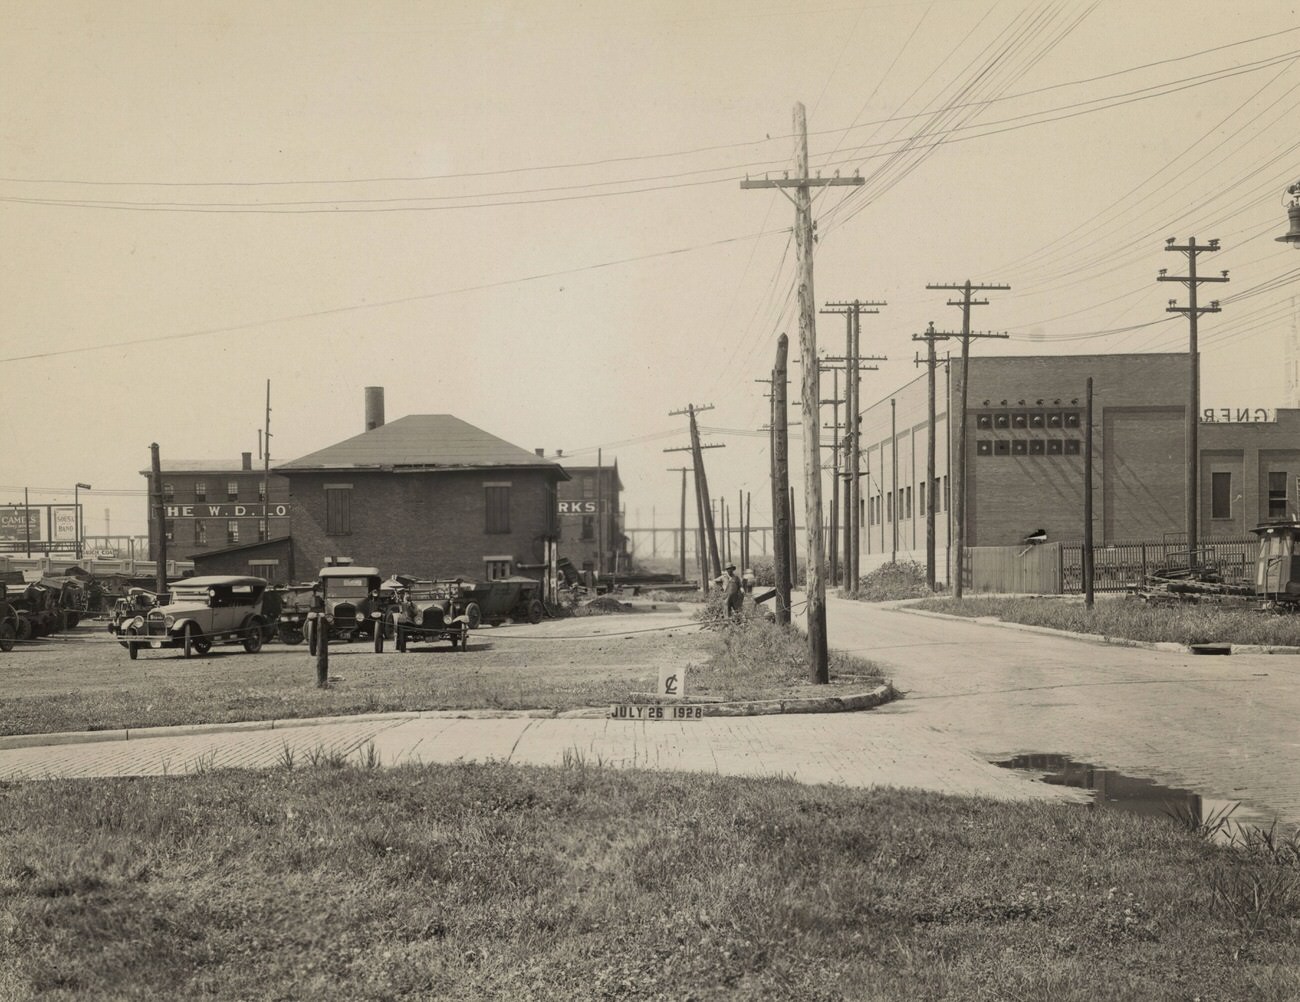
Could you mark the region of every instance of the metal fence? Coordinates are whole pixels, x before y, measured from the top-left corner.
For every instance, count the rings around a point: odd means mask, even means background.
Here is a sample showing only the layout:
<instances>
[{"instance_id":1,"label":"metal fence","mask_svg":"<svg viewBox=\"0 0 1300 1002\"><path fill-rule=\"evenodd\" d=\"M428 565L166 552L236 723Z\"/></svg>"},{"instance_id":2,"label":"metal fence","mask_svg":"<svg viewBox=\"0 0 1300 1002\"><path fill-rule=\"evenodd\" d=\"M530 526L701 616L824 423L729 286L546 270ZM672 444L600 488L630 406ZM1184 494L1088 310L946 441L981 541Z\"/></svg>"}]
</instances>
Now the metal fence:
<instances>
[{"instance_id":1,"label":"metal fence","mask_svg":"<svg viewBox=\"0 0 1300 1002\"><path fill-rule=\"evenodd\" d=\"M1158 569L1189 567L1189 552L1185 541L1174 539L1158 541L1140 541L1113 543L1094 547L1094 591L1124 591ZM1226 582L1248 583L1252 580L1257 538L1251 537L1217 539L1198 548L1198 565L1216 565ZM1061 572L1060 591L1066 594L1083 592L1083 542L1061 542Z\"/></svg>"}]
</instances>

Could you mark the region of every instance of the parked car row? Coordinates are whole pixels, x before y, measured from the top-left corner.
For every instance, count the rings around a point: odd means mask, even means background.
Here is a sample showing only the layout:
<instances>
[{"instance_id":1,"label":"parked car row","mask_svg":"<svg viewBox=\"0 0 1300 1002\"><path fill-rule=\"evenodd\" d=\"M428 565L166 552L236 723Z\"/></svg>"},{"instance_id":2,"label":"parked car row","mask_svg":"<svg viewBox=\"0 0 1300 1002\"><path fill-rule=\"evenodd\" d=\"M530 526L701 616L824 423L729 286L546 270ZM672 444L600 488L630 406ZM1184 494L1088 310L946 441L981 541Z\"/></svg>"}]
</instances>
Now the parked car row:
<instances>
[{"instance_id":1,"label":"parked car row","mask_svg":"<svg viewBox=\"0 0 1300 1002\"><path fill-rule=\"evenodd\" d=\"M324 567L312 584L270 588L263 578L240 576L207 576L187 578L172 584L170 593L160 596L141 588L133 589L115 604L108 627L134 660L142 649L179 648L187 657L206 654L216 644L242 645L246 651L255 652L273 638L290 645L305 642L315 655L319 636L327 628L329 642L370 641L378 653L389 640L403 653L410 644L449 641L453 649L465 650L469 632L484 623L498 625L508 619L538 623L545 614L538 580L517 576L479 584L461 579L420 580L400 575L385 579L376 567L349 566Z\"/></svg>"}]
</instances>

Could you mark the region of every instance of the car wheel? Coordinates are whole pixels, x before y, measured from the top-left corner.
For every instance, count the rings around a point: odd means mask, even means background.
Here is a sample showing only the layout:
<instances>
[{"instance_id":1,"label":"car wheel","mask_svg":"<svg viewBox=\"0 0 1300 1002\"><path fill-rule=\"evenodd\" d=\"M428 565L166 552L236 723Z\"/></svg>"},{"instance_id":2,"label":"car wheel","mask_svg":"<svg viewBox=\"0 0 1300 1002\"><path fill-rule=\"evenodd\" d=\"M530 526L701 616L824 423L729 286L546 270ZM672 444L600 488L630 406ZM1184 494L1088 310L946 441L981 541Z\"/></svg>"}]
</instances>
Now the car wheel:
<instances>
[{"instance_id":1,"label":"car wheel","mask_svg":"<svg viewBox=\"0 0 1300 1002\"><path fill-rule=\"evenodd\" d=\"M182 635L182 645L184 657L189 658L195 653L197 648L198 630L192 623L186 623L183 628Z\"/></svg>"},{"instance_id":2,"label":"car wheel","mask_svg":"<svg viewBox=\"0 0 1300 1002\"><path fill-rule=\"evenodd\" d=\"M281 643L288 645L296 645L302 643L304 638L303 633L300 629L287 625L281 625L278 629L278 637Z\"/></svg>"},{"instance_id":3,"label":"car wheel","mask_svg":"<svg viewBox=\"0 0 1300 1002\"><path fill-rule=\"evenodd\" d=\"M19 616L16 631L16 638L20 641L25 642L33 638L33 630L31 620L23 616Z\"/></svg>"},{"instance_id":4,"label":"car wheel","mask_svg":"<svg viewBox=\"0 0 1300 1002\"><path fill-rule=\"evenodd\" d=\"M538 599L532 599L527 606L527 620L530 624L535 625L541 622L545 612L542 602Z\"/></svg>"},{"instance_id":5,"label":"car wheel","mask_svg":"<svg viewBox=\"0 0 1300 1002\"><path fill-rule=\"evenodd\" d=\"M256 653L261 650L263 641L262 634L263 622L257 617L251 617L245 625L245 633L243 642L244 650L248 653Z\"/></svg>"},{"instance_id":6,"label":"car wheel","mask_svg":"<svg viewBox=\"0 0 1300 1002\"><path fill-rule=\"evenodd\" d=\"M15 644L16 633L13 624L7 621L0 624L0 651L7 652L11 652Z\"/></svg>"},{"instance_id":7,"label":"car wheel","mask_svg":"<svg viewBox=\"0 0 1300 1002\"><path fill-rule=\"evenodd\" d=\"M479 605L475 602L471 602L467 604L464 613L468 621L468 625L470 629L476 629L482 624L482 613Z\"/></svg>"}]
</instances>

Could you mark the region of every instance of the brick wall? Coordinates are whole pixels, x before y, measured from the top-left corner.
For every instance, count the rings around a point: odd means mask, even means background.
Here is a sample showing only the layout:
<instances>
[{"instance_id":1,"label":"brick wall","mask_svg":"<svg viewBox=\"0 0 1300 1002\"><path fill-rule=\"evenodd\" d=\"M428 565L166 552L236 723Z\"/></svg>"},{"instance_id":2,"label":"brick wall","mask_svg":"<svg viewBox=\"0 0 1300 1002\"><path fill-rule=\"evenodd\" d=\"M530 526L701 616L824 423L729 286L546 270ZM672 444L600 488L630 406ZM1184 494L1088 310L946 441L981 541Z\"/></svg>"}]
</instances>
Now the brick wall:
<instances>
[{"instance_id":1,"label":"brick wall","mask_svg":"<svg viewBox=\"0 0 1300 1002\"><path fill-rule=\"evenodd\" d=\"M383 574L403 573L423 578L461 576L477 579L485 577L484 557L509 556L516 565L544 561L544 538L553 531L555 506L553 470L502 469L422 473L336 471L319 473L296 471L289 475L295 575L312 578L327 556L348 556L358 565L378 566ZM351 534L326 534L326 485L351 485ZM485 484L510 484L510 532L487 534ZM538 570L514 570L539 577Z\"/></svg>"},{"instance_id":2,"label":"brick wall","mask_svg":"<svg viewBox=\"0 0 1300 1002\"><path fill-rule=\"evenodd\" d=\"M210 505L230 507L228 484L236 483L238 502L247 506L258 505L264 473L260 470L170 471L164 469L160 475L165 489L170 484L172 496L163 503L174 512L169 517L174 537L168 544L168 559L191 559L196 553L228 547L228 521L237 523L237 543L241 544L258 541L259 517L212 516L207 514ZM271 507L289 504L289 484L285 477L272 473L267 480ZM290 532L290 518L273 516L268 523L268 539L286 538ZM144 501L149 515L150 559L156 559L158 532L151 499ZM206 528L206 542L200 542L196 524L201 520ZM204 501L198 500L196 486L203 484ZM150 477L146 475L146 490L150 489ZM182 514L187 508L194 514Z\"/></svg>"}]
</instances>

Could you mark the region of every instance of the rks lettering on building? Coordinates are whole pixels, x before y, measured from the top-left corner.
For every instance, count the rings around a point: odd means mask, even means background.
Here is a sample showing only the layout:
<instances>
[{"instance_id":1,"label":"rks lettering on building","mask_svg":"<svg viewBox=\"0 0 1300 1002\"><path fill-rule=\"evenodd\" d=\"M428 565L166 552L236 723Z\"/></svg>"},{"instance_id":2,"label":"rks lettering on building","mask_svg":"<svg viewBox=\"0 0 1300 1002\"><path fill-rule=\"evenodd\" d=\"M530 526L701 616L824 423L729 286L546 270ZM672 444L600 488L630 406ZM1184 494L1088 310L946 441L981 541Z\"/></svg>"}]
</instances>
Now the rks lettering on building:
<instances>
[{"instance_id":1,"label":"rks lettering on building","mask_svg":"<svg viewBox=\"0 0 1300 1002\"><path fill-rule=\"evenodd\" d=\"M592 498L591 500L561 500L557 501L558 509L558 514L563 515L569 514L588 515L598 514L598 502Z\"/></svg>"}]
</instances>

